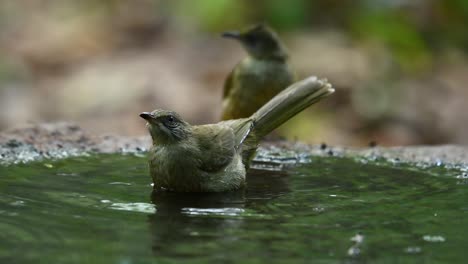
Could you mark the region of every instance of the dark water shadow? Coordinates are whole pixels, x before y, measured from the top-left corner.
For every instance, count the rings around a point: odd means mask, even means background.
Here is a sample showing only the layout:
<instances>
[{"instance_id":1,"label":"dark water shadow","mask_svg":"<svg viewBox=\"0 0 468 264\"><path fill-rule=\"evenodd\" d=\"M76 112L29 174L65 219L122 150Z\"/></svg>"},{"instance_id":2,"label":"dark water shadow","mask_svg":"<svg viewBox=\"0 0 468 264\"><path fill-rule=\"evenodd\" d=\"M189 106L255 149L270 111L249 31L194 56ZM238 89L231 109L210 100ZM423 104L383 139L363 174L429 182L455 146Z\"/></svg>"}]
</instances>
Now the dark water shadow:
<instances>
[{"instance_id":1,"label":"dark water shadow","mask_svg":"<svg viewBox=\"0 0 468 264\"><path fill-rule=\"evenodd\" d=\"M282 171L251 170L248 175L246 188L240 190L222 193L179 193L154 190L151 195L151 200L156 209L156 213L148 216L148 224L152 239L152 250L155 255L171 254L180 242L193 243L229 239L237 239L233 237L219 237L220 233L227 228L236 230L242 227L246 218L250 218L244 212L253 211L260 206L275 198L290 192L288 181L288 175ZM196 251L181 257L191 257ZM179 249L177 255L181 254Z\"/></svg>"}]
</instances>

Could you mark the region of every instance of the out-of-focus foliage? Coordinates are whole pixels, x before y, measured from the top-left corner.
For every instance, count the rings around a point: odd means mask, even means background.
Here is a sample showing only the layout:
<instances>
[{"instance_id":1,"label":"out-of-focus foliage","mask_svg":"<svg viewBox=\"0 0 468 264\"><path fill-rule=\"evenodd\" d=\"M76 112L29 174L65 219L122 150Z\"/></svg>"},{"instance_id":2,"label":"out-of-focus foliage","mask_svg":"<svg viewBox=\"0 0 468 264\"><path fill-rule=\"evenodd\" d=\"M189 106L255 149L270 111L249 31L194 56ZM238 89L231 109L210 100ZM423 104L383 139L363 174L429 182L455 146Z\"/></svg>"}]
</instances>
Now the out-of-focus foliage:
<instances>
[{"instance_id":1,"label":"out-of-focus foliage","mask_svg":"<svg viewBox=\"0 0 468 264\"><path fill-rule=\"evenodd\" d=\"M210 31L220 31L234 26L266 21L280 31L303 30L308 28L321 29L328 27L342 30L350 35L354 40L369 40L376 41L385 45L390 49L399 65L404 71L415 72L428 69L432 63L431 56L431 49L455 46L466 49L468 44L468 36L464 25L468 20L468 0L450 0L444 1L430 0L422 1L400 0L359 0L355 1L347 0L293 0L289 1L275 0L270 1L202 0L200 1L177 1L178 11L196 21L201 28Z\"/></svg>"},{"instance_id":2,"label":"out-of-focus foliage","mask_svg":"<svg viewBox=\"0 0 468 264\"><path fill-rule=\"evenodd\" d=\"M394 55L397 62L406 72L422 70L427 70L431 65L431 56L423 39L422 36L408 20L408 17L398 14L386 12L365 12L359 15L353 22L352 29L356 33L357 37L366 40L374 40L382 43L387 46Z\"/></svg>"},{"instance_id":3,"label":"out-of-focus foliage","mask_svg":"<svg viewBox=\"0 0 468 264\"><path fill-rule=\"evenodd\" d=\"M435 20L428 24L427 26L433 29L432 33L429 29L429 32L434 34L431 40L442 43L446 45L460 45L466 50L468 50L468 36L466 28L468 17L468 1L464 0L448 0L446 1L434 1Z\"/></svg>"},{"instance_id":4,"label":"out-of-focus foliage","mask_svg":"<svg viewBox=\"0 0 468 264\"><path fill-rule=\"evenodd\" d=\"M274 25L279 30L292 30L298 27L302 26L306 23L309 12L310 7L309 5L310 1L296 0L290 0L289 4L285 5L284 1L278 0L273 0L268 2L268 4L263 6L259 12L259 14L263 8L265 20Z\"/></svg>"},{"instance_id":5,"label":"out-of-focus foliage","mask_svg":"<svg viewBox=\"0 0 468 264\"><path fill-rule=\"evenodd\" d=\"M180 18L180 23L194 23L198 25L203 29L213 31L221 31L226 28L235 27L247 19L249 9L242 1L224 0L212 1L214 0L200 0L198 1L173 1L172 6L175 15Z\"/></svg>"}]
</instances>

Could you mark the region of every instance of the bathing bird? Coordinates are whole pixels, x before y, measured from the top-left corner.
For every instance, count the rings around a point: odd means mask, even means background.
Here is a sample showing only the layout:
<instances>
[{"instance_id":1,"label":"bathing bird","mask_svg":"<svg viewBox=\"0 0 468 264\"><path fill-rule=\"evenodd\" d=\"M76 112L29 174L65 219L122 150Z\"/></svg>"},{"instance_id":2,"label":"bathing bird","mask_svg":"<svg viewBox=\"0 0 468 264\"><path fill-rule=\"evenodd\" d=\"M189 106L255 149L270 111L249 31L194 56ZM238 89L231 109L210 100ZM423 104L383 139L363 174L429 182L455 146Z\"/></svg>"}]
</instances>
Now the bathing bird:
<instances>
[{"instance_id":1,"label":"bathing bird","mask_svg":"<svg viewBox=\"0 0 468 264\"><path fill-rule=\"evenodd\" d=\"M149 151L149 171L154 183L154 188L182 192L219 192L239 189L245 185L246 173L260 141L267 134L306 108L334 92L333 88L327 80L310 77L291 85L273 98L249 117L222 121L214 124L198 125L191 125L182 119L180 115L173 111L158 109L151 112L144 112L139 115L147 121L147 127L153 143Z\"/></svg>"}]
</instances>

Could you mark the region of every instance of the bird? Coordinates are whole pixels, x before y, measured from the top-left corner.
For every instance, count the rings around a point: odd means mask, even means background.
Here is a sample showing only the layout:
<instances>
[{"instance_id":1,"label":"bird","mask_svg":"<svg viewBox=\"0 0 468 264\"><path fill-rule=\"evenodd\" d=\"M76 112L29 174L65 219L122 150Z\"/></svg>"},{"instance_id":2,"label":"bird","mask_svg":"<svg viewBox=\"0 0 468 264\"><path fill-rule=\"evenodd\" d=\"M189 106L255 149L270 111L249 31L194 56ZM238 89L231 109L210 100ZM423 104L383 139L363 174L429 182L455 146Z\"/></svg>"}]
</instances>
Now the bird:
<instances>
[{"instance_id":1,"label":"bird","mask_svg":"<svg viewBox=\"0 0 468 264\"><path fill-rule=\"evenodd\" d=\"M139 116L147 121L146 125L153 142L148 155L149 171L153 181L153 189L180 192L221 192L239 189L245 186L246 174L261 139L273 130L301 111L325 97L333 93L334 89L327 80L311 76L301 81L294 83L273 98L249 117L222 121L212 124L192 125L182 119L178 113L170 110L157 109L151 112L142 112Z\"/></svg>"},{"instance_id":2,"label":"bird","mask_svg":"<svg viewBox=\"0 0 468 264\"><path fill-rule=\"evenodd\" d=\"M229 74L224 84L222 111L221 120L228 120L232 119L245 118L251 115L277 94L294 82L296 76L288 62L288 55L287 50L274 30L263 23L252 26L241 32L225 32L221 35L226 38L231 38L239 41L247 53L247 57L240 61Z\"/></svg>"}]
</instances>

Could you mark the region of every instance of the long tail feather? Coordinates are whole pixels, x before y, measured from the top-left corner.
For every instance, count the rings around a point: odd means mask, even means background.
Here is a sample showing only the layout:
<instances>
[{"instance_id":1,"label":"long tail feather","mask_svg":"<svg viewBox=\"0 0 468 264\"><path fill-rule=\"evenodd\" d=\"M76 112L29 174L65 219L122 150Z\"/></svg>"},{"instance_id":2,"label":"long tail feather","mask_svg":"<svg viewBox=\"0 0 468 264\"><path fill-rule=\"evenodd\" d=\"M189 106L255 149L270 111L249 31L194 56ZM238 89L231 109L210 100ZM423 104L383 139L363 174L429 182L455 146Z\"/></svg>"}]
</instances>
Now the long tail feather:
<instances>
[{"instance_id":1,"label":"long tail feather","mask_svg":"<svg viewBox=\"0 0 468 264\"><path fill-rule=\"evenodd\" d=\"M333 93L334 89L326 79L319 79L314 76L312 76L291 85L273 98L250 117L254 120L254 133L256 138L260 139L285 122L309 106L319 101L323 98Z\"/></svg>"}]
</instances>

